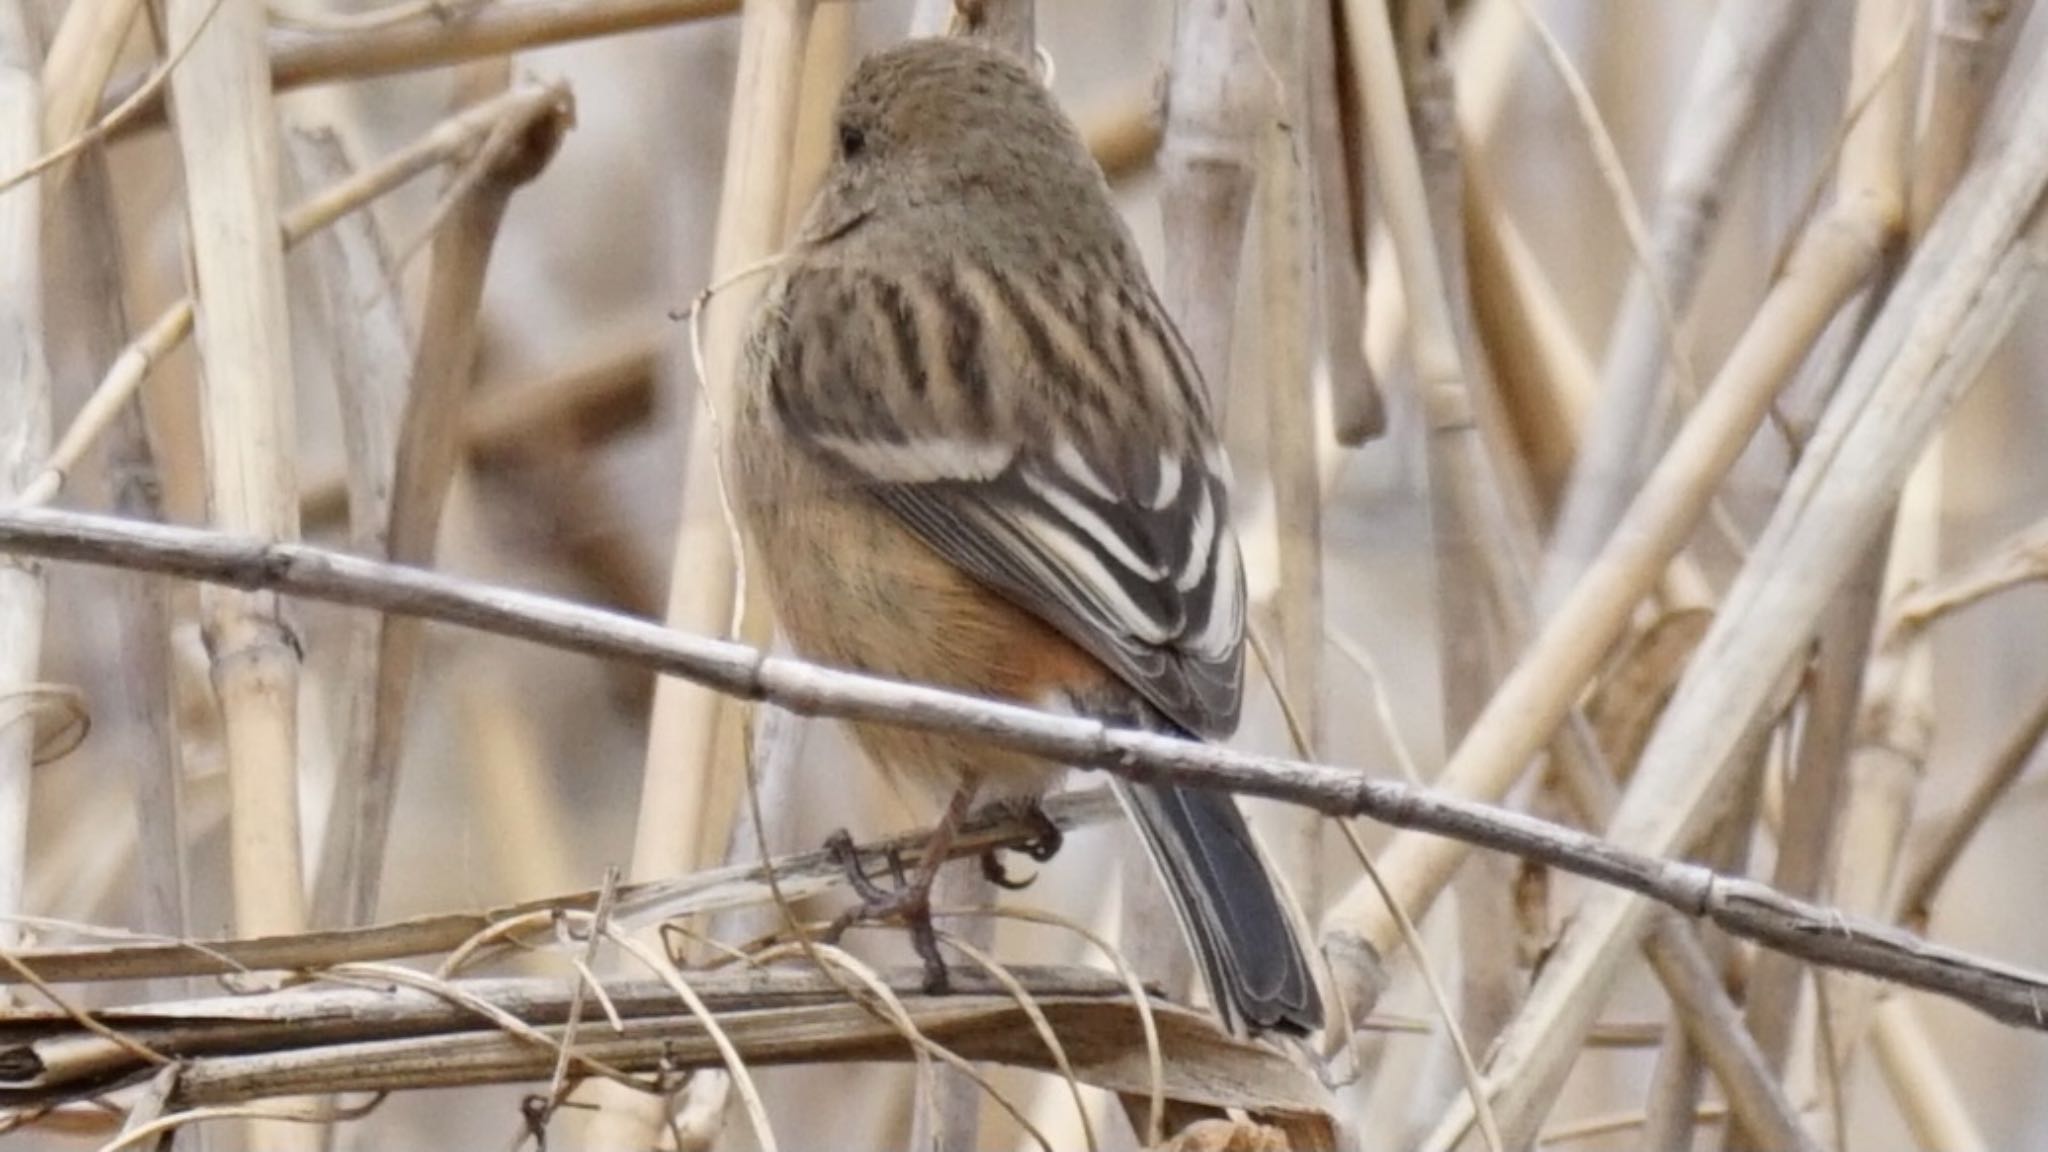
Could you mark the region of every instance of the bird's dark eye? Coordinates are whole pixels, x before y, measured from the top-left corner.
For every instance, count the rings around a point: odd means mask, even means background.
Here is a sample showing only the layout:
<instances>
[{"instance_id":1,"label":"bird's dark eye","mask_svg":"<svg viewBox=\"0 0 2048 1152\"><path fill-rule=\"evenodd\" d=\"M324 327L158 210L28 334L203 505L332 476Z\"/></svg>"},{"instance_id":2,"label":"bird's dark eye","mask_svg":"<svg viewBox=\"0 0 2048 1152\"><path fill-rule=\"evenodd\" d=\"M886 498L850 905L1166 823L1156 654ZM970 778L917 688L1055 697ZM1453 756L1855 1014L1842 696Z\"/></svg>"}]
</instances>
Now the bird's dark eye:
<instances>
[{"instance_id":1,"label":"bird's dark eye","mask_svg":"<svg viewBox=\"0 0 2048 1152\"><path fill-rule=\"evenodd\" d=\"M838 141L841 158L852 159L858 157L864 151L867 142L865 131L857 125L843 123L838 126Z\"/></svg>"}]
</instances>

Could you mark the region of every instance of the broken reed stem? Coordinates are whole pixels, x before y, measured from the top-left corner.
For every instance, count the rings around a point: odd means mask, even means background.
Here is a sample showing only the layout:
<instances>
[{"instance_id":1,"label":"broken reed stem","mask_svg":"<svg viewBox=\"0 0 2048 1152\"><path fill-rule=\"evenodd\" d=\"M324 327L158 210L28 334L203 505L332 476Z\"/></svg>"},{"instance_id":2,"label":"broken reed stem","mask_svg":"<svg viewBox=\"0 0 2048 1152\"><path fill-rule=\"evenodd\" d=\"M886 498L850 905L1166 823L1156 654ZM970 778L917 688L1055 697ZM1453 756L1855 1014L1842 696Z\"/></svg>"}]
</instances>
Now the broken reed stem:
<instances>
[{"instance_id":1,"label":"broken reed stem","mask_svg":"<svg viewBox=\"0 0 2048 1152\"><path fill-rule=\"evenodd\" d=\"M1525 857L1652 899L1771 948L1948 996L2016 1025L2043 1026L2034 1006L2048 993L2048 980L1776 893L1768 886L1677 861L1654 858L1540 819L1427 790L1368 778L1359 772L1106 726L1096 721L824 668L546 597L398 567L300 544L263 542L206 531L37 509L0 512L0 551L129 568L415 616L622 661L804 714L892 724L956 735L1135 780L1211 788L1304 804L1334 816L1362 816Z\"/></svg>"},{"instance_id":2,"label":"broken reed stem","mask_svg":"<svg viewBox=\"0 0 2048 1152\"><path fill-rule=\"evenodd\" d=\"M426 565L432 558L446 499L460 459L462 406L472 381L484 278L500 224L514 193L546 168L573 120L573 107L565 100L549 106L549 113L493 132L469 166L454 176L449 194L461 196L435 231L425 311L397 435L385 551L395 563ZM415 621L382 620L372 672L375 684L367 747L352 745L337 784L313 901L321 923L365 923L374 916L397 786L406 711L419 656L420 630ZM485 97L504 88L505 73L492 65L479 65L493 74L479 82Z\"/></svg>"},{"instance_id":3,"label":"broken reed stem","mask_svg":"<svg viewBox=\"0 0 2048 1152\"><path fill-rule=\"evenodd\" d=\"M0 366L0 471L0 504L12 504L30 480L49 445L51 395L44 345L42 233L43 209L40 188L31 181L0 193ZM24 560L0 565L0 697L13 719L0 728L0 916L24 912L35 726L20 698L40 677L46 587L40 564ZM24 3L0 4L0 173L16 170L35 158L41 136L42 104L29 11ZM0 926L0 947L11 947L17 937L13 926Z\"/></svg>"}]
</instances>

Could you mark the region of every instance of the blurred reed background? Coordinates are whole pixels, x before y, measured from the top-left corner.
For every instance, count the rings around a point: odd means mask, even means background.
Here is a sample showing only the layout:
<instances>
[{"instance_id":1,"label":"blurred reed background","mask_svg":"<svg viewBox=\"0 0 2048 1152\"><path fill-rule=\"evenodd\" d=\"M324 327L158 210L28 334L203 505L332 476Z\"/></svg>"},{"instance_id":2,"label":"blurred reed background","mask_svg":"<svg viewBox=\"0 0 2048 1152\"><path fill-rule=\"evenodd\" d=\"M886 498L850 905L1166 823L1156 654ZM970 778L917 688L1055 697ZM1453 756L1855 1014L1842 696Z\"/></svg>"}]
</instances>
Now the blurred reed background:
<instances>
[{"instance_id":1,"label":"blurred reed background","mask_svg":"<svg viewBox=\"0 0 2048 1152\"><path fill-rule=\"evenodd\" d=\"M1102 164L1224 411L1262 643L1237 746L1444 784L1669 857L1689 857L2021 967L2043 963L2041 789L2023 772L2048 723L2044 614L2043 311L2027 294L2048 247L2031 209L2048 168L2042 39L2025 0L1036 0L394 0L0 0L0 498L312 542L725 633L736 577L708 444L754 280L740 279L704 312L705 404L681 313L702 290L774 252L826 161L835 90L862 53L957 22L1039 57ZM0 567L0 906L20 1020L0 1019L0 1097L18 1147L147 1146L157 1117L272 1098L327 1124L222 1115L173 1129L183 1147L742 1147L821 1148L1134 1148L1148 1125L1143 1035L1095 947L1064 927L963 920L963 938L1031 973L1082 1087L1070 1088L999 986L954 1017L915 990L899 932L858 932L851 943L986 1080L914 1064L869 1016L804 1017L831 984L724 999L761 1113L715 1050L677 1048L661 1093L625 1089L529 1035L540 1069L451 1080L424 1033L319 1053L320 1037L195 1040L158 1018L109 1017L120 1043L53 1009L178 1004L277 984L91 966L32 991L39 956L132 944L82 927L203 940L298 934L462 912L757 860L739 767L752 752L771 853L806 852L842 823L866 841L935 815L863 768L835 729L568 652L259 592L229 592L72 564ZM1268 801L1248 801L1356 1019L1309 1049L1246 1054L1182 1019L1164 1031L1178 1148L1518 1148L2022 1148L2048 1143L2040 1031L1810 967L1537 865L1357 822L1410 916L1481 1080L1475 1095L1409 943L1330 820ZM577 962L621 989L659 964L588 936L609 894L512 949L441 967L468 929L413 951L307 934L286 991L249 1000L289 1027L331 1018L313 992L370 989L438 971L442 998L578 987ZM1081 829L1013 905L1088 925L1165 992L1188 992L1177 936L1124 828ZM568 1049L648 1007L577 991ZM781 924L759 906L707 922L733 944ZM419 1057L369 1097L333 1069ZM708 982L717 949L643 934ZM992 903L970 863L945 881L942 904ZM517 1030L472 1005L432 1032ZM751 604L740 637L770 645L773 625ZM703 1037L672 1000L667 1026Z\"/></svg>"}]
</instances>

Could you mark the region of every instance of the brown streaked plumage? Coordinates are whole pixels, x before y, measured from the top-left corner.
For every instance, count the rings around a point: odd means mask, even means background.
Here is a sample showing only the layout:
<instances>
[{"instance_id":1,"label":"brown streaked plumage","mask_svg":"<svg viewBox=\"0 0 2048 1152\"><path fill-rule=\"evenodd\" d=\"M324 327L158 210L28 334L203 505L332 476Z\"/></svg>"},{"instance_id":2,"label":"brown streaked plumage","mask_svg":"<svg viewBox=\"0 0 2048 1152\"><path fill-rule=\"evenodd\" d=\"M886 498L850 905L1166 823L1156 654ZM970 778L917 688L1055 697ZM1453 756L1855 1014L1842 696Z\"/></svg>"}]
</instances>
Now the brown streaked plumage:
<instances>
[{"instance_id":1,"label":"brown streaked plumage","mask_svg":"<svg viewBox=\"0 0 2048 1152\"><path fill-rule=\"evenodd\" d=\"M1017 61L964 41L916 41L864 62L838 106L840 153L762 304L747 346L741 407L729 442L740 510L786 635L806 655L831 664L1186 733L1224 736L1236 727L1243 678L1244 576L1227 515L1227 473L1194 363L1159 303L1098 169L1046 90ZM1320 1024L1321 1006L1298 941L1234 803L1224 795L1145 787L1122 790L1189 931L1220 1012L1232 1026L1305 1031ZM1060 766L946 737L863 724L855 734L883 768L956 793L1034 797L1050 786Z\"/></svg>"}]
</instances>

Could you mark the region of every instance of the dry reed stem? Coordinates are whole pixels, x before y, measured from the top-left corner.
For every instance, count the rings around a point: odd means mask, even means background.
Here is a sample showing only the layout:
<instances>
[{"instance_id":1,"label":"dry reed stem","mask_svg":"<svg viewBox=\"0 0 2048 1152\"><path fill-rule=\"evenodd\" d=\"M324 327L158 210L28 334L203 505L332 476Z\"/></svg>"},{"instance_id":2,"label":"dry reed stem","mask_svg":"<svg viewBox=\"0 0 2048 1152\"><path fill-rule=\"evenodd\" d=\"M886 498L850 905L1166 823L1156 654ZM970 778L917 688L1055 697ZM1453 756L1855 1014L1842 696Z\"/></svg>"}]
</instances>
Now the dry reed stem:
<instances>
[{"instance_id":1,"label":"dry reed stem","mask_svg":"<svg viewBox=\"0 0 2048 1152\"><path fill-rule=\"evenodd\" d=\"M493 132L454 184L463 194L436 231L424 314L397 434L385 544L389 559L422 566L432 559L446 497L460 459L462 404L472 382L483 282L500 223L515 191L544 170L573 121L573 107L563 100L543 115ZM382 620L369 679L374 686L366 744L351 743L336 782L330 824L314 892L314 913L321 924L366 923L374 916L397 786L405 720L422 637L416 621ZM461 86L469 104L503 95L510 69L479 64ZM352 735L363 730L352 716Z\"/></svg>"},{"instance_id":2,"label":"dry reed stem","mask_svg":"<svg viewBox=\"0 0 2048 1152\"><path fill-rule=\"evenodd\" d=\"M1626 627L1635 605L1654 588L1712 502L1715 487L1744 449L1772 400L1822 329L1874 266L1884 243L1884 230L1852 212L1822 218L1806 234L1789 265L1666 454L1640 488L1611 541L1551 612L1445 767L1437 785L1463 797L1491 798L1503 795L1555 730ZM1426 906L1442 888L1464 854L1461 846L1439 839L1398 836L1381 856L1390 883L1411 905ZM1381 956L1389 955L1397 934L1384 919L1367 923L1362 939Z\"/></svg>"},{"instance_id":3,"label":"dry reed stem","mask_svg":"<svg viewBox=\"0 0 2048 1152\"><path fill-rule=\"evenodd\" d=\"M141 0L81 0L67 5L42 65L42 140L52 143L68 140L87 127L135 19L143 7ZM62 189L67 181L69 167L59 167L49 183L52 189ZM18 165L10 164L0 171L13 171Z\"/></svg>"},{"instance_id":4,"label":"dry reed stem","mask_svg":"<svg viewBox=\"0 0 2048 1152\"><path fill-rule=\"evenodd\" d=\"M1990 1152L1992 1145L1980 1134L1951 1073L1939 1059L1936 1047L1907 999L1888 995L1876 1008L1871 1035L1880 1066L1918 1147L1954 1152Z\"/></svg>"},{"instance_id":5,"label":"dry reed stem","mask_svg":"<svg viewBox=\"0 0 2048 1152\"><path fill-rule=\"evenodd\" d=\"M2048 732L2048 698L2037 704L2013 729L1967 791L1964 801L1951 812L1930 819L1934 826L1924 837L1925 846L1910 862L1897 881L1891 900L1892 917L1912 929L1924 931L1932 914L1933 905L1954 866L1978 830L2039 749Z\"/></svg>"},{"instance_id":6,"label":"dry reed stem","mask_svg":"<svg viewBox=\"0 0 2048 1152\"><path fill-rule=\"evenodd\" d=\"M394 1089L547 1079L571 990L553 981L452 981L551 1040L545 1048L497 1031L477 1031L473 1012L418 989L316 989L263 996L267 1018L235 1020L248 998L194 1003L223 1005L228 1017L184 1026L174 1005L152 1026L119 1016L138 1037L174 1035L199 1054L189 1062L177 1096L181 1103L202 1105L310 1092ZM750 1066L906 1058L903 1036L846 1000L829 978L798 969L732 970L690 973L689 986L707 1012L719 1019L739 1058ZM1163 1065L1167 1100L1285 1115L1324 1115L1331 1105L1321 1086L1276 1051L1226 1038L1201 1014L1163 1004L1152 1005L1165 1045L1179 1057ZM1013 969L1057 1034L1081 1082L1127 1094L1145 1095L1150 1077L1134 1009L1121 983L1088 969ZM919 1032L941 1037L962 1055L1058 1074L1041 1037L1003 985L967 970L956 974L962 991L941 998L920 995L916 972L890 971L886 987ZM624 1034L586 1033L581 1054L607 1065L641 1071L659 1067L666 1046L670 1069L716 1066L723 1062L698 1020L677 1011L674 984L643 981L612 982L607 995L627 1025Z\"/></svg>"},{"instance_id":7,"label":"dry reed stem","mask_svg":"<svg viewBox=\"0 0 2048 1152\"><path fill-rule=\"evenodd\" d=\"M1553 285L1502 206L1485 166L1472 162L1478 149L1465 143L1463 232L1469 262L1474 335L1486 353L1501 404L1541 509L1554 510L1561 500L1591 402L1596 379L1594 368L1576 339Z\"/></svg>"},{"instance_id":8,"label":"dry reed stem","mask_svg":"<svg viewBox=\"0 0 2048 1152\"><path fill-rule=\"evenodd\" d=\"M43 211L41 191L30 183L0 193L0 366L0 454L0 504L13 504L49 448L51 395L44 345L42 233ZM40 141L42 109L29 10L19 3L0 6L0 171L11 171L33 158ZM30 709L18 709L0 729L0 915L23 912L29 829L31 772L35 739ZM39 679L43 637L45 589L42 565L23 559L0 566L0 699L13 700ZM0 948L12 947L17 937L13 927L0 925Z\"/></svg>"},{"instance_id":9,"label":"dry reed stem","mask_svg":"<svg viewBox=\"0 0 2048 1152\"><path fill-rule=\"evenodd\" d=\"M290 208L280 225L288 249L435 166L467 156L491 134L547 114L568 95L559 84L527 84L441 121L406 147ZM44 503L59 492L66 475L137 392L152 369L193 331L193 297L183 297L168 307L116 358L61 436L24 500Z\"/></svg>"},{"instance_id":10,"label":"dry reed stem","mask_svg":"<svg viewBox=\"0 0 2048 1152\"><path fill-rule=\"evenodd\" d=\"M410 144L337 185L328 187L291 208L280 221L284 244L288 249L433 167L470 155L491 134L547 114L568 95L560 85L523 85L503 96L449 117ZM160 314L111 362L103 378L60 437L43 468L22 497L25 503L45 503L60 491L70 470L143 386L151 368L168 356L191 332L195 314L193 298L186 295Z\"/></svg>"},{"instance_id":11,"label":"dry reed stem","mask_svg":"<svg viewBox=\"0 0 2048 1152\"><path fill-rule=\"evenodd\" d=\"M1918 638L1917 634L1941 617L1963 609L2011 588L2048 578L2048 518L2018 530L1954 572L1942 574L1920 587L1904 589L1891 613L1885 647L1902 647Z\"/></svg>"},{"instance_id":12,"label":"dry reed stem","mask_svg":"<svg viewBox=\"0 0 2048 1152\"><path fill-rule=\"evenodd\" d=\"M186 931L186 895L181 808L182 776L180 750L170 716L171 684L169 608L165 588L151 581L126 577L113 585L106 626L114 641L110 679L94 697L109 758L128 765L137 816L136 858L140 882L139 921L148 930L177 934ZM120 244L112 217L105 156L95 153L83 157L68 195L57 200L55 234L46 241L53 266L71 270L71 307L57 317L74 325L79 377L116 357L126 336ZM162 519L156 469L140 413L130 406L114 423L104 445L107 497L116 514L133 519Z\"/></svg>"},{"instance_id":13,"label":"dry reed stem","mask_svg":"<svg viewBox=\"0 0 2048 1152\"><path fill-rule=\"evenodd\" d=\"M1328 385L1331 430L1339 444L1355 447L1384 433L1387 416L1383 397L1366 358L1364 342L1366 223L1363 208L1364 170L1354 162L1354 137L1343 106L1347 80L1342 76L1335 10L1340 0L1314 0L1304 6L1303 43L1307 85L1302 134L1315 213L1314 243L1319 275L1315 285L1323 369Z\"/></svg>"},{"instance_id":14,"label":"dry reed stem","mask_svg":"<svg viewBox=\"0 0 2048 1152\"><path fill-rule=\"evenodd\" d=\"M1446 439L1432 445L1432 487L1439 501L1439 520L1464 526L1458 537L1475 544L1480 564L1455 557L1451 570L1468 576L1483 573L1497 617L1511 642L1529 634L1529 566L1532 561L1534 534L1523 502L1512 498L1493 480L1488 451L1469 422L1473 407L1459 378L1442 374L1458 362L1455 342L1434 353L1439 373L1424 398ZM1797 1130L1790 1108L1762 1068L1753 1049L1730 1023L1734 1015L1717 983L1699 977L1711 968L1696 954L1699 943L1684 932L1661 933L1652 946L1659 958L1658 969L1723 1080L1744 1106L1745 1118L1757 1130L1783 1134ZM1326 930L1361 939L1368 957L1391 954L1374 930L1399 927L1361 883L1326 920ZM1393 229L1397 245L1405 245L1402 262L1405 283L1437 283L1435 295L1413 294L1418 311L1440 316L1440 339L1454 339L1434 261L1416 271L1410 262L1428 255L1429 239L1425 224L1418 241L1414 219ZM1555 750L1594 793L1597 812L1611 809L1612 782L1600 782L1605 773L1585 725L1576 722ZM1390 162L1381 151L1406 152L1398 163L1410 171L1419 170L1412 145L1376 140L1374 154L1384 178ZM1355 1012L1369 1011L1377 992L1365 985L1352 1006ZM1423 332L1417 332L1418 378L1426 379ZM1389 885L1399 898L1405 894L1388 866ZM1389 215L1398 199L1389 193Z\"/></svg>"},{"instance_id":15,"label":"dry reed stem","mask_svg":"<svg viewBox=\"0 0 2048 1152\"><path fill-rule=\"evenodd\" d=\"M450 20L437 11L372 28L340 32L274 31L269 37L270 77L277 90L435 68L578 40L616 35L728 15L741 9L739 0L514 0L480 7L460 19ZM126 76L113 82L100 109L101 113L133 95L142 80ZM161 103L151 100L141 124L160 120Z\"/></svg>"},{"instance_id":16,"label":"dry reed stem","mask_svg":"<svg viewBox=\"0 0 2048 1152\"><path fill-rule=\"evenodd\" d=\"M521 939L550 925L559 914L592 910L600 893L594 889L476 911L427 915L374 926L249 939L205 940L173 939L33 920L23 921L47 928L67 928L121 941L110 945L19 950L16 957L52 983L65 983L247 973L419 956L454 949L463 952L503 938ZM613 920L631 926L773 903L766 879L771 866L785 897L796 899L835 890L845 884L844 867L822 850L619 887ZM1106 788L1052 797L1045 806L1049 817L1066 831L1110 819L1120 811ZM951 860L1030 841L1037 826L1008 819L966 830L957 838ZM871 871L884 868L892 851L912 866L930 833L922 830L861 846L861 861ZM0 971L0 984L16 980Z\"/></svg>"},{"instance_id":17,"label":"dry reed stem","mask_svg":"<svg viewBox=\"0 0 2048 1152\"><path fill-rule=\"evenodd\" d=\"M508 891L521 895L559 891L573 876L569 846L564 843L562 815L552 810L553 787L542 739L527 711L515 702L513 688L488 660L476 659L456 679L457 710L467 740L469 768L465 780L478 827L485 831L495 865L489 874L502 880Z\"/></svg>"},{"instance_id":18,"label":"dry reed stem","mask_svg":"<svg viewBox=\"0 0 2048 1152\"><path fill-rule=\"evenodd\" d=\"M1159 207L1165 234L1189 240L1167 245L1160 281L1161 295L1205 379L1218 421L1227 420L1235 312L1235 290L1257 168L1258 143L1264 126L1274 114L1272 78L1261 61L1250 5L1209 0L1181 0L1177 12L1165 127L1158 162L1162 180Z\"/></svg>"},{"instance_id":19,"label":"dry reed stem","mask_svg":"<svg viewBox=\"0 0 2048 1152\"><path fill-rule=\"evenodd\" d=\"M935 689L819 667L533 594L510 591L298 544L263 542L206 531L37 509L0 513L0 550L66 561L108 564L405 614L633 663L797 712L958 735L1141 782L1165 781L1305 804L1334 816L1362 816L1511 853L1649 898L1771 948L1955 998L2011 1024L2044 1026L2035 1006L2048 983L2009 965L1990 964L1885 926L1783 896L1763 884L1636 851L1529 816L1365 776L1355 770L1253 754ZM2007 303L2013 260L1991 294ZM1992 331L1977 327L1964 338L1973 348ZM663 914L701 910L665 903Z\"/></svg>"},{"instance_id":20,"label":"dry reed stem","mask_svg":"<svg viewBox=\"0 0 2048 1152\"><path fill-rule=\"evenodd\" d=\"M748 10L743 25L712 279L716 283L771 256L779 248L811 0L767 0ZM684 872L716 857L739 775L714 759L724 710L718 696L695 685L664 679L657 684L631 873L639 877ZM699 416L691 425L681 521L673 554L668 622L674 626L711 634L725 630L735 597L735 561L720 504L718 421ZM760 284L751 279L716 296L708 309L706 352L709 374L697 384L713 413L730 412L741 329Z\"/></svg>"},{"instance_id":21,"label":"dry reed stem","mask_svg":"<svg viewBox=\"0 0 2048 1152\"><path fill-rule=\"evenodd\" d=\"M1740 0L1720 7L1687 87L1684 105L1666 136L1674 151L1667 157L1649 248L1650 268L1634 267L1612 330L1593 415L1560 510L1542 600L1553 604L1608 539L1665 439L1669 416L1666 372L1682 370L1670 357L1681 341L1673 326L1689 309L1736 161L1752 138L1761 110L1814 6L1765 0Z\"/></svg>"},{"instance_id":22,"label":"dry reed stem","mask_svg":"<svg viewBox=\"0 0 2048 1152\"><path fill-rule=\"evenodd\" d=\"M1843 820L1847 839L1835 885L1838 900L1853 908L1900 913L1894 883L1914 793L1928 757L1934 727L1932 648L1924 634L1895 630L1887 636L1868 672L1869 684L1857 725L1850 769L1854 785ZM1944 4L1932 41L1927 120L1918 141L1906 208L1910 233L1919 240L1961 176L2027 5ZM1888 606L1935 579L1940 553L1944 447L1938 439L1914 469L1901 502L1884 582L1883 603ZM1962 1109L1945 1105L1957 1095L1942 1063L1931 1054L1910 1064L1891 1057L1880 1061L1894 1095L1922 1137L1952 1148L1983 1145ZM1872 989L1837 983L1829 1002L1836 1012L1829 1043L1817 1054L1839 1080L1871 1023L1876 1024L1880 1052L1897 1052L1920 1041L1917 1020L1906 1004L1872 1015Z\"/></svg>"},{"instance_id":23,"label":"dry reed stem","mask_svg":"<svg viewBox=\"0 0 2048 1152\"><path fill-rule=\"evenodd\" d=\"M1771 679L1783 671L1813 634L1818 610L1856 564L1937 422L1989 357L2037 280L2043 259L2035 211L2048 176L2048 143L2037 146L2035 133L2048 134L2048 83L2030 89L2012 146L1971 173L1901 277L1788 484L1787 490L1702 645L1701 652L1647 749L1637 781L1612 828L1617 839L1637 848L1666 853L1690 840L1730 783L1735 743L1769 698ZM1537 983L1523 1025L1510 1029L1496 1064L1498 1103L1520 1131L1549 1097L1555 1082L1517 1074L1532 1062L1553 1070L1558 1049L1575 1047L1602 989L1644 926L1650 908L1625 894L1603 891L1591 895ZM1454 1114L1438 1132L1447 1139L1469 1121Z\"/></svg>"},{"instance_id":24,"label":"dry reed stem","mask_svg":"<svg viewBox=\"0 0 2048 1152\"><path fill-rule=\"evenodd\" d=\"M1857 563L1845 592L1830 605L1822 621L1794 776L1788 788L1773 884L1804 896L1819 893L1833 858L1838 829L1845 824L1858 706L1865 690L1865 667L1887 561L1889 522ZM1854 116L1842 145L1837 198L1894 234L1905 228L1912 155L1913 107L1918 94L1917 70L1900 62L1900 44L1911 41L1919 7L1908 0L1863 0L1856 9L1848 101L1867 91L1871 98ZM1775 1071L1782 1072L1788 1056L1803 974L1799 965L1772 956L1760 959L1751 974L1747 1022ZM1873 286L1873 302L1891 288L1887 267Z\"/></svg>"},{"instance_id":25,"label":"dry reed stem","mask_svg":"<svg viewBox=\"0 0 2048 1152\"><path fill-rule=\"evenodd\" d=\"M1267 444L1266 469L1275 507L1278 583L1270 602L1278 620L1278 675L1311 747L1324 747L1325 632L1324 549L1313 355L1315 308L1309 291L1318 273L1314 237L1320 233L1308 168L1310 154L1306 33L1299 0L1261 0L1253 5L1260 55L1271 93L1256 143L1260 373L1251 385L1263 392ZM1268 843L1298 902L1313 915L1322 908L1321 818L1310 812L1287 812L1281 816ZM1234 285L1219 285L1224 308L1235 301Z\"/></svg>"}]
</instances>

